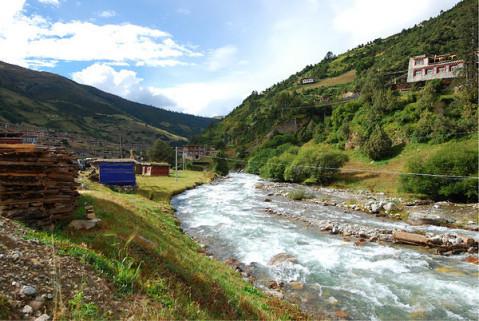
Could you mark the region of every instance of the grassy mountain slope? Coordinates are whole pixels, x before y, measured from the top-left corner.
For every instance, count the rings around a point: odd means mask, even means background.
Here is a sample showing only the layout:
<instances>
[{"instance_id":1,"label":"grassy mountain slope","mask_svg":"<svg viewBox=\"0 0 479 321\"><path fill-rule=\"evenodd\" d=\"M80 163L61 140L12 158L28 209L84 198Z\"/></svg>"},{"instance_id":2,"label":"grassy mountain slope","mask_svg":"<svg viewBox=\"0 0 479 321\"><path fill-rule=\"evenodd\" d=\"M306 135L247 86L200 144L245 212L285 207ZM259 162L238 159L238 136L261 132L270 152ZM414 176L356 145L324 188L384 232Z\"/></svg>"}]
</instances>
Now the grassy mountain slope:
<instances>
[{"instance_id":1,"label":"grassy mountain slope","mask_svg":"<svg viewBox=\"0 0 479 321\"><path fill-rule=\"evenodd\" d=\"M474 38L474 34L464 35L464 25L474 25L474 20L477 21L477 10L473 13L476 3L472 1L463 1L450 10L438 16L385 39L377 39L365 45L361 45L345 53L335 56L329 53L319 64L307 66L301 71L267 89L263 95L254 92L223 120L213 128L205 132L197 141L208 142L220 147L224 144L257 146L276 129L282 132L294 134L294 121L297 129L307 126L312 118L316 124L323 121L325 116L331 116L333 110L338 104L334 102L340 100L340 96L346 92L361 92L369 70L372 74L371 76L385 88L395 77L398 82L406 76L409 57L426 53L430 54L461 53L466 37ZM311 77L321 80L318 83L304 86L300 84L300 79ZM318 102L323 95L332 98L332 103L327 104ZM301 107L317 106L319 108L301 108ZM474 51L474 47L468 46L469 50Z\"/></svg>"},{"instance_id":2,"label":"grassy mountain slope","mask_svg":"<svg viewBox=\"0 0 479 321\"><path fill-rule=\"evenodd\" d=\"M259 162L265 162L294 146L314 146L327 150L349 151L350 163L344 166L353 168L366 167L373 160L378 160L365 155L366 146L371 145L373 131L379 126L393 145L380 158L388 160L400 158L405 147L414 144L436 145L455 140L477 139L477 86L477 70L473 63L478 61L473 51L477 49L477 1L467 0L459 3L452 9L417 25L385 39L377 39L336 56L330 52L319 63L309 66L261 93L254 92L224 119L204 132L201 136L193 138L193 142L208 143L227 150L230 157L247 159ZM465 72L449 85L436 80L414 85L409 92L400 92L394 89L393 83L405 83L409 57L422 54L436 55L457 53L457 58L466 60ZM301 79L314 77L318 82L302 86ZM246 170L259 174L261 166L254 166L250 163ZM471 72L471 65L473 78L464 76ZM397 187L397 182L388 186ZM401 168L406 164L399 161ZM380 185L373 182L369 185Z\"/></svg>"},{"instance_id":3,"label":"grassy mountain slope","mask_svg":"<svg viewBox=\"0 0 479 321\"><path fill-rule=\"evenodd\" d=\"M169 111L133 102L88 86L78 84L68 79L52 73L32 71L24 68L0 62L0 118L5 121L15 123L25 122L38 126L80 132L85 136L89 136L106 139L117 138L119 132L128 133L126 139L132 142L145 140L157 137L170 141L185 140L196 134L200 133L211 123L213 119Z\"/></svg>"}]
</instances>

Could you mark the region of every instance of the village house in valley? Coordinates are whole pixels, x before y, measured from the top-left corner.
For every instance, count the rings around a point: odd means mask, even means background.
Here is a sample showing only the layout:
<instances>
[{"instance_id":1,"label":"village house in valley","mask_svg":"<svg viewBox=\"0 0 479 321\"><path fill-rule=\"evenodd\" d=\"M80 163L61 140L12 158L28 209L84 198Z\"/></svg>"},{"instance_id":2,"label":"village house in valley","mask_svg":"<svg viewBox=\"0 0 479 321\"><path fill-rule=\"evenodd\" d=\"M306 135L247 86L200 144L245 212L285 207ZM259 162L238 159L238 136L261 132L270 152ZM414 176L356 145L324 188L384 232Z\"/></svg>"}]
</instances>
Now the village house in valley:
<instances>
[{"instance_id":1,"label":"village house in valley","mask_svg":"<svg viewBox=\"0 0 479 321\"><path fill-rule=\"evenodd\" d=\"M216 151L214 147L208 148L203 145L187 145L182 148L182 149L178 151L180 157L184 157L186 159L198 159L207 156L212 156L216 154Z\"/></svg>"}]
</instances>

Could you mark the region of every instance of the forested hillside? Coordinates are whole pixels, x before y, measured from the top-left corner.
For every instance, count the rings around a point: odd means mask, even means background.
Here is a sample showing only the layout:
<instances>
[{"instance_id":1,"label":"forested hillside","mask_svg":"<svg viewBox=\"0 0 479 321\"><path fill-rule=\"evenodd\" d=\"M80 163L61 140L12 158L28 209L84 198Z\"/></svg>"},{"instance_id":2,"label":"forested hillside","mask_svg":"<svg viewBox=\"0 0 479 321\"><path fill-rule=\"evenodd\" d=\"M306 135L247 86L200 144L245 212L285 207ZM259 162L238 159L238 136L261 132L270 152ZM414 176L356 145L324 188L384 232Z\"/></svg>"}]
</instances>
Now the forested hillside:
<instances>
[{"instance_id":1,"label":"forested hillside","mask_svg":"<svg viewBox=\"0 0 479 321\"><path fill-rule=\"evenodd\" d=\"M39 72L0 62L0 121L12 123L27 123L41 127L65 130L79 133L85 136L107 139L117 139L119 133L129 133L126 139L132 142L144 141L153 137L157 137L169 141L185 140L202 132L214 119L190 115L166 110L129 101L89 86L81 85L58 75L45 72Z\"/></svg>"},{"instance_id":2,"label":"forested hillside","mask_svg":"<svg viewBox=\"0 0 479 321\"><path fill-rule=\"evenodd\" d=\"M415 144L429 144L431 151L443 143L477 138L477 21L477 2L473 0L459 2L453 9L385 39L377 39L336 56L331 51L317 64L311 65L260 93L254 92L223 120L192 140L227 150L228 156L238 159L250 159L246 170L279 180L319 183L330 182L335 176L331 173L296 167L269 168L265 163L275 163L325 167L340 167L351 163L341 151L348 151L347 155L362 159L364 164L374 161L393 159ZM406 85L409 57L422 54L433 55L456 54L455 59L464 60L465 66L458 77L451 81L434 80ZM459 172L464 176L477 174L477 165L474 171ZM314 78L313 83L302 85L302 79ZM333 151L334 155L324 156Z\"/></svg>"}]
</instances>

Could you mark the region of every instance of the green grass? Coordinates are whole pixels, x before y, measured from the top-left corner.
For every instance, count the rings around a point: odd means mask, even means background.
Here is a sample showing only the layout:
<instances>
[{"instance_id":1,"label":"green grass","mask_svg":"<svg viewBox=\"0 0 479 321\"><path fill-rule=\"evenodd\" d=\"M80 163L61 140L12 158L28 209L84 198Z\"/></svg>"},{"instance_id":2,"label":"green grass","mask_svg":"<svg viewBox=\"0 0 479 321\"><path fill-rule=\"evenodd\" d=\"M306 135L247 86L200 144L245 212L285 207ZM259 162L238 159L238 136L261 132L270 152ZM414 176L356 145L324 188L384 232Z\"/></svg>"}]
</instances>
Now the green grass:
<instances>
[{"instance_id":1,"label":"green grass","mask_svg":"<svg viewBox=\"0 0 479 321\"><path fill-rule=\"evenodd\" d=\"M453 145L457 148L477 148L477 135L473 135L468 138L460 140L452 140L446 143L440 144L422 143L409 143L395 156L374 162L363 154L361 150L352 150L346 151L350 161L343 167L345 169L390 172L405 172L407 162L413 158L418 157L426 158L437 150L448 145ZM333 184L334 187L367 190L378 192L383 192L405 196L409 196L399 193L399 175L395 174L391 174L367 172L354 172L342 171L339 175L338 181Z\"/></svg>"},{"instance_id":2,"label":"green grass","mask_svg":"<svg viewBox=\"0 0 479 321\"><path fill-rule=\"evenodd\" d=\"M277 299L264 296L260 291L242 280L240 275L225 265L200 253L200 245L182 233L179 220L174 216L174 209L169 203L170 198L175 194L210 180L212 175L201 172L179 171L177 183L173 174L168 177L149 177L137 176L139 191L135 193L122 193L113 191L107 187L81 179L89 190L81 191L80 206L73 215L78 217L84 214L84 206L93 205L97 217L102 220L99 226L90 231L74 231L66 228L66 223L58 226L53 234L57 247L65 254L73 255L93 266L96 271L103 274L113 282L117 293L124 296L128 306L123 315L114 317L123 318L133 316L140 319L301 319L307 318L298 308ZM101 317L102 312L73 300L76 313L93 313ZM41 233L35 233L35 237L48 240L49 236Z\"/></svg>"}]
</instances>

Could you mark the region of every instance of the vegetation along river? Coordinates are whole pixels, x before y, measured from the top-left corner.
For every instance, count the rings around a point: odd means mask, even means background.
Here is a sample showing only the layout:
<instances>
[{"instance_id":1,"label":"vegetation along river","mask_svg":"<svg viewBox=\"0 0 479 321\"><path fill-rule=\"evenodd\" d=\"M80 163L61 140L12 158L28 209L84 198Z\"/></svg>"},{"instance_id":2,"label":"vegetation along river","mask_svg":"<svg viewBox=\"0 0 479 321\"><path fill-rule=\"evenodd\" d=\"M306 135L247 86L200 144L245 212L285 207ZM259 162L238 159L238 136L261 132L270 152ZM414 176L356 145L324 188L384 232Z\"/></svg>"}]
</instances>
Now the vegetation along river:
<instances>
[{"instance_id":1,"label":"vegetation along river","mask_svg":"<svg viewBox=\"0 0 479 321\"><path fill-rule=\"evenodd\" d=\"M301 309L313 315L321 310L335 317L345 317L353 319L390 320L392 319L478 320L479 293L477 265L465 262L463 257L436 255L434 251L411 246L400 246L389 243L364 242L360 247L357 242L344 240L343 236L321 231L317 228L305 225L303 221L267 213L266 207L278 212L296 210L300 215L316 219L340 217L341 222L359 225L403 229L409 228L404 222L380 220L374 216L355 211L339 211L334 207L290 201L286 198L272 197L265 202L267 195L265 191L253 187L261 180L257 176L246 174L231 174L229 178L214 184L201 186L177 196L172 200L185 231L191 236L208 246L208 250L221 260L233 258L243 263L246 269L251 269L256 279L255 286L271 291L269 287L278 285L286 298L300 304ZM422 227L426 232L447 233L447 228L433 227ZM478 238L477 232L468 231L470 237ZM287 253L278 258L279 253Z\"/></svg>"}]
</instances>

